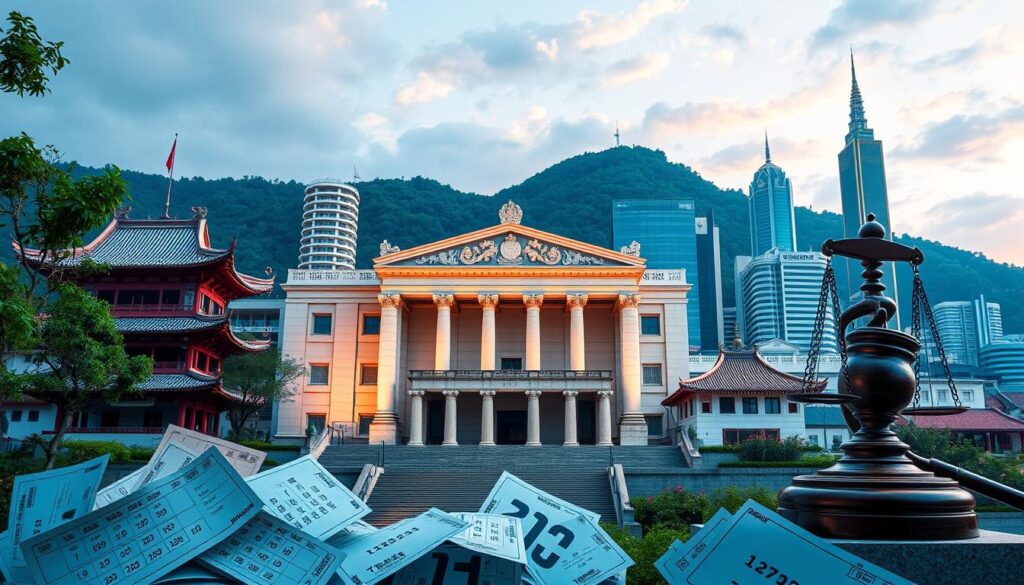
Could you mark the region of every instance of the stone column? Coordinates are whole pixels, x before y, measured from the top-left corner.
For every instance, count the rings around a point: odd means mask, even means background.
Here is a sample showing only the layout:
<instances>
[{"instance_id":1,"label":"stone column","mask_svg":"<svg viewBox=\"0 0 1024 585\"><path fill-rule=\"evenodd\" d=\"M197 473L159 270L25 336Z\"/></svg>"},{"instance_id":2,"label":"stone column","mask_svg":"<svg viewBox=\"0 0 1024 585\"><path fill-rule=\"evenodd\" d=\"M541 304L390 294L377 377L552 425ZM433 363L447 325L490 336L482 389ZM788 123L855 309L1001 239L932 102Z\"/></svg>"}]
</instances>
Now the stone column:
<instances>
[{"instance_id":1,"label":"stone column","mask_svg":"<svg viewBox=\"0 0 1024 585\"><path fill-rule=\"evenodd\" d=\"M619 294L618 303L620 312L621 372L621 386L623 393L623 413L620 420L620 445L647 445L647 426L643 416L641 403L642 371L640 356L639 294Z\"/></svg>"},{"instance_id":2,"label":"stone column","mask_svg":"<svg viewBox=\"0 0 1024 585\"><path fill-rule=\"evenodd\" d=\"M578 446L577 433L577 417L576 398L579 391L562 391L565 397L564 430L564 441L563 446Z\"/></svg>"},{"instance_id":3,"label":"stone column","mask_svg":"<svg viewBox=\"0 0 1024 585\"><path fill-rule=\"evenodd\" d=\"M525 391L528 398L527 440L526 446L540 446L540 419L539 398L542 392L538 390Z\"/></svg>"},{"instance_id":4,"label":"stone column","mask_svg":"<svg viewBox=\"0 0 1024 585\"><path fill-rule=\"evenodd\" d=\"M443 390L446 402L444 425L444 433L443 446L457 446L457 397L459 392L455 390Z\"/></svg>"},{"instance_id":5,"label":"stone column","mask_svg":"<svg viewBox=\"0 0 1024 585\"><path fill-rule=\"evenodd\" d=\"M412 390L408 392L411 398L410 405L410 431L409 446L424 446L423 423L423 408L422 403L425 392L422 390Z\"/></svg>"},{"instance_id":6,"label":"stone column","mask_svg":"<svg viewBox=\"0 0 1024 585\"><path fill-rule=\"evenodd\" d=\"M454 303L454 297L450 294L432 294L433 301L437 308L437 315L434 370L449 370L451 361L451 310Z\"/></svg>"},{"instance_id":7,"label":"stone column","mask_svg":"<svg viewBox=\"0 0 1024 585\"><path fill-rule=\"evenodd\" d=\"M499 296L496 294L478 294L478 300L482 309L481 338L481 347L480 370L495 370L496 348L495 341L496 335L495 314Z\"/></svg>"},{"instance_id":8,"label":"stone column","mask_svg":"<svg viewBox=\"0 0 1024 585\"><path fill-rule=\"evenodd\" d=\"M490 446L495 445L494 438L494 421L493 398L496 392L492 390L486 390L480 392L482 400L481 425L481 434L480 445L485 446Z\"/></svg>"},{"instance_id":9,"label":"stone column","mask_svg":"<svg viewBox=\"0 0 1024 585\"><path fill-rule=\"evenodd\" d=\"M580 293L567 294L567 303L570 313L570 370L585 370L585 348L584 325L584 315L583 311L588 299L588 295Z\"/></svg>"},{"instance_id":10,"label":"stone column","mask_svg":"<svg viewBox=\"0 0 1024 585\"><path fill-rule=\"evenodd\" d=\"M544 298L542 294L524 294L523 299L526 309L526 347L525 370L541 370L540 330L540 308L543 302Z\"/></svg>"},{"instance_id":11,"label":"stone column","mask_svg":"<svg viewBox=\"0 0 1024 585\"><path fill-rule=\"evenodd\" d=\"M612 428L610 398L612 395L612 391L597 391L598 402L597 441L597 446L608 446L612 445Z\"/></svg>"},{"instance_id":12,"label":"stone column","mask_svg":"<svg viewBox=\"0 0 1024 585\"><path fill-rule=\"evenodd\" d=\"M370 427L369 440L370 444L395 444L397 440L398 418L395 408L395 396L397 372L397 356L399 339L398 332L398 314L401 304L400 294L386 293L378 295L378 300L381 306L381 316L378 353L378 367L376 411Z\"/></svg>"}]
</instances>

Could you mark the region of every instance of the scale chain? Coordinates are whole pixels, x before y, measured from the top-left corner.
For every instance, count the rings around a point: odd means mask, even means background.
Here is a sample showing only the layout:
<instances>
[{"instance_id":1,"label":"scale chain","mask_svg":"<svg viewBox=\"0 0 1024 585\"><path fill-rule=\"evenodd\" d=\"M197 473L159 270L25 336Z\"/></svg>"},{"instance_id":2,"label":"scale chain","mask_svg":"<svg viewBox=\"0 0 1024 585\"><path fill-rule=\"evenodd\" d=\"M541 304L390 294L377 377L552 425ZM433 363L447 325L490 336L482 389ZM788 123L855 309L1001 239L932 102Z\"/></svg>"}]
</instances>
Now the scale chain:
<instances>
[{"instance_id":1,"label":"scale chain","mask_svg":"<svg viewBox=\"0 0 1024 585\"><path fill-rule=\"evenodd\" d=\"M929 328L948 384L954 404L954 406L958 408L962 406L943 346L940 339L937 324L925 291L918 266L914 265L914 283L915 291L920 298L918 303L928 321Z\"/></svg>"}]
</instances>

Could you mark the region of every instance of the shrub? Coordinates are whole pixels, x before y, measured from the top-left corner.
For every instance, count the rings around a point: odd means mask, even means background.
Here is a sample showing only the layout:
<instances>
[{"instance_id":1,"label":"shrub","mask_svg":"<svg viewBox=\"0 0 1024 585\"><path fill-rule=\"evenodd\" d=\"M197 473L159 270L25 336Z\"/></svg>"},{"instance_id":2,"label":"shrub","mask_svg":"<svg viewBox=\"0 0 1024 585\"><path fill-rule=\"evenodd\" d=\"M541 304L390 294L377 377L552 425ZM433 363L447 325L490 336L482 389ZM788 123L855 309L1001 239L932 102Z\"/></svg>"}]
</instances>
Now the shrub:
<instances>
[{"instance_id":1,"label":"shrub","mask_svg":"<svg viewBox=\"0 0 1024 585\"><path fill-rule=\"evenodd\" d=\"M702 453L736 453L738 450L738 446L734 445L708 445L706 446L702 446L698 449Z\"/></svg>"},{"instance_id":2,"label":"shrub","mask_svg":"<svg viewBox=\"0 0 1024 585\"><path fill-rule=\"evenodd\" d=\"M33 458L29 455L18 453L0 454L0 526L7 526L14 480L17 475L27 474L42 471L44 466L43 460Z\"/></svg>"},{"instance_id":3,"label":"shrub","mask_svg":"<svg viewBox=\"0 0 1024 585\"><path fill-rule=\"evenodd\" d=\"M267 452L272 451L300 451L300 446L296 445L274 444L268 442L256 440L245 440L238 442L238 443L244 446Z\"/></svg>"},{"instance_id":4,"label":"shrub","mask_svg":"<svg viewBox=\"0 0 1024 585\"><path fill-rule=\"evenodd\" d=\"M644 531L644 536L640 538L634 536L627 531L612 524L601 525L635 563L627 572L627 582L631 585L663 585L665 582L654 566L654 562L664 555L673 542L677 540L684 542L690 537L688 529L679 530L660 526Z\"/></svg>"},{"instance_id":5,"label":"shrub","mask_svg":"<svg viewBox=\"0 0 1024 585\"><path fill-rule=\"evenodd\" d=\"M137 461L148 461L153 455L156 449L134 445L129 447L130 455L130 459Z\"/></svg>"},{"instance_id":6,"label":"shrub","mask_svg":"<svg viewBox=\"0 0 1024 585\"><path fill-rule=\"evenodd\" d=\"M760 504L772 510L777 508L778 501L776 492L763 486L755 486L741 487L732 486L713 490L707 500L703 521L709 520L721 507L734 514L746 501L751 499Z\"/></svg>"},{"instance_id":7,"label":"shrub","mask_svg":"<svg viewBox=\"0 0 1024 585\"><path fill-rule=\"evenodd\" d=\"M923 457L935 458L1018 489L1024 488L1024 477L1021 473L1021 463L1015 458L1004 458L986 452L971 441L946 429L938 429L918 426L912 423L895 425L894 429L900 439L909 445L912 451Z\"/></svg>"},{"instance_id":8,"label":"shrub","mask_svg":"<svg viewBox=\"0 0 1024 585\"><path fill-rule=\"evenodd\" d=\"M765 437L748 439L740 443L738 450L738 458L742 461L795 461L802 457L803 440L796 436L791 436L781 441Z\"/></svg>"},{"instance_id":9,"label":"shrub","mask_svg":"<svg viewBox=\"0 0 1024 585\"><path fill-rule=\"evenodd\" d=\"M828 467L832 465L839 459L839 455L831 455L821 454L805 456L799 459L790 461L726 461L717 463L719 468L813 468L818 469Z\"/></svg>"},{"instance_id":10,"label":"shrub","mask_svg":"<svg viewBox=\"0 0 1024 585\"><path fill-rule=\"evenodd\" d=\"M635 518L643 527L645 532L659 526L679 530L688 530L690 524L702 522L704 509L707 505L707 498L702 494L696 494L683 490L679 485L671 490L666 490L656 496L634 499L630 501L635 511Z\"/></svg>"},{"instance_id":11,"label":"shrub","mask_svg":"<svg viewBox=\"0 0 1024 585\"><path fill-rule=\"evenodd\" d=\"M70 465L98 457L104 454L109 454L111 463L128 462L132 457L131 450L127 446L115 441L69 440L62 443L64 461L62 461L62 465Z\"/></svg>"}]
</instances>

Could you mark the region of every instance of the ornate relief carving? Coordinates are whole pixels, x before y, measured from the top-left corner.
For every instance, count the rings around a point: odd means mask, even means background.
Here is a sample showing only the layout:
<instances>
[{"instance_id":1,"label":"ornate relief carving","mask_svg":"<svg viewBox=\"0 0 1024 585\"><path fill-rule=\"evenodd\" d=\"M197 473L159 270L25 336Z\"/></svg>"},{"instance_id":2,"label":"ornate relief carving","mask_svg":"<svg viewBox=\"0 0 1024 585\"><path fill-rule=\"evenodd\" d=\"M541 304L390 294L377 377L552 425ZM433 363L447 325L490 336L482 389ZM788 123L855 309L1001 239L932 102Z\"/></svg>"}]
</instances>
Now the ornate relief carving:
<instances>
[{"instance_id":1,"label":"ornate relief carving","mask_svg":"<svg viewBox=\"0 0 1024 585\"><path fill-rule=\"evenodd\" d=\"M640 243L634 240L627 246L622 246L619 251L623 254L635 257L640 257Z\"/></svg>"},{"instance_id":2,"label":"ornate relief carving","mask_svg":"<svg viewBox=\"0 0 1024 585\"><path fill-rule=\"evenodd\" d=\"M454 296L451 294L433 294L432 299L435 305L439 308L448 307L450 308L454 303Z\"/></svg>"},{"instance_id":3,"label":"ornate relief carving","mask_svg":"<svg viewBox=\"0 0 1024 585\"><path fill-rule=\"evenodd\" d=\"M523 301L527 308L538 308L542 305L544 298L544 294L523 294Z\"/></svg>"},{"instance_id":4,"label":"ornate relief carving","mask_svg":"<svg viewBox=\"0 0 1024 585\"><path fill-rule=\"evenodd\" d=\"M549 246L541 244L538 240L534 239L529 241L525 249L525 254L529 260L549 265L554 265L559 263L562 257L562 253L557 246Z\"/></svg>"},{"instance_id":5,"label":"ornate relief carving","mask_svg":"<svg viewBox=\"0 0 1024 585\"><path fill-rule=\"evenodd\" d=\"M640 294L630 293L628 294L620 294L618 297L618 304L620 308L637 308L640 302Z\"/></svg>"},{"instance_id":6,"label":"ornate relief carving","mask_svg":"<svg viewBox=\"0 0 1024 585\"><path fill-rule=\"evenodd\" d=\"M384 293L377 296L378 300L382 308L399 308L401 301L401 295L397 293Z\"/></svg>"},{"instance_id":7,"label":"ornate relief carving","mask_svg":"<svg viewBox=\"0 0 1024 585\"><path fill-rule=\"evenodd\" d=\"M482 308L487 309L493 309L497 306L499 299L499 294L478 294L478 301Z\"/></svg>"},{"instance_id":8,"label":"ornate relief carving","mask_svg":"<svg viewBox=\"0 0 1024 585\"><path fill-rule=\"evenodd\" d=\"M426 256L421 256L414 261L418 264L430 264L453 265L457 265L459 262L459 256L457 250L450 250Z\"/></svg>"},{"instance_id":9,"label":"ornate relief carving","mask_svg":"<svg viewBox=\"0 0 1024 585\"><path fill-rule=\"evenodd\" d=\"M522 247L518 240L513 234L509 233L505 237L500 246L500 256L497 261L501 264L518 264L522 263Z\"/></svg>"},{"instance_id":10,"label":"ornate relief carving","mask_svg":"<svg viewBox=\"0 0 1024 585\"><path fill-rule=\"evenodd\" d=\"M383 257L392 254L399 252L400 250L399 246L391 245L386 239L381 242L379 251L379 255Z\"/></svg>"},{"instance_id":11,"label":"ornate relief carving","mask_svg":"<svg viewBox=\"0 0 1024 585\"><path fill-rule=\"evenodd\" d=\"M206 207L201 207L195 206L190 208L193 212L193 219L206 219L208 211Z\"/></svg>"},{"instance_id":12,"label":"ornate relief carving","mask_svg":"<svg viewBox=\"0 0 1024 585\"><path fill-rule=\"evenodd\" d=\"M497 248L492 240L483 240L476 245L471 247L467 245L463 249L460 255L460 261L464 264L475 264L481 262L487 262L494 258L497 252Z\"/></svg>"},{"instance_id":13,"label":"ornate relief carving","mask_svg":"<svg viewBox=\"0 0 1024 585\"><path fill-rule=\"evenodd\" d=\"M522 220L523 214L521 207L510 200L502 206L499 211L500 224L520 224Z\"/></svg>"},{"instance_id":14,"label":"ornate relief carving","mask_svg":"<svg viewBox=\"0 0 1024 585\"><path fill-rule=\"evenodd\" d=\"M588 294L584 293L571 293L567 295L567 304L570 310L575 309L582 309L586 304L588 300Z\"/></svg>"},{"instance_id":15,"label":"ornate relief carving","mask_svg":"<svg viewBox=\"0 0 1024 585\"><path fill-rule=\"evenodd\" d=\"M129 215L132 209L132 206L121 207L116 209L113 216L117 219L129 219Z\"/></svg>"},{"instance_id":16,"label":"ornate relief carving","mask_svg":"<svg viewBox=\"0 0 1024 585\"><path fill-rule=\"evenodd\" d=\"M571 250L565 250L562 264L567 266L580 265L600 265L604 264L604 259L587 255Z\"/></svg>"}]
</instances>

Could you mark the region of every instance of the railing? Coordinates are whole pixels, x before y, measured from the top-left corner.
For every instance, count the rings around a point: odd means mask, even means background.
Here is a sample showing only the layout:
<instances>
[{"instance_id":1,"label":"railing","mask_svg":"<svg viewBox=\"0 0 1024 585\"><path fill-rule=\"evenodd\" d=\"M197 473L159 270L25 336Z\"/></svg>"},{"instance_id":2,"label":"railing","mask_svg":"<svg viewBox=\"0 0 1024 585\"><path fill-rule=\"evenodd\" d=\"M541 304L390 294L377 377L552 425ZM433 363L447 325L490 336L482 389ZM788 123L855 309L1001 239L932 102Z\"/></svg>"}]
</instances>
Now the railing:
<instances>
[{"instance_id":1,"label":"railing","mask_svg":"<svg viewBox=\"0 0 1024 585\"><path fill-rule=\"evenodd\" d=\"M353 487L353 491L361 501L367 501L377 481L384 470L380 467L373 464L365 464Z\"/></svg>"},{"instance_id":2,"label":"railing","mask_svg":"<svg viewBox=\"0 0 1024 585\"><path fill-rule=\"evenodd\" d=\"M128 305L112 305L111 310L115 316L127 314L142 313L193 313L193 307L189 305L179 304L132 304Z\"/></svg>"},{"instance_id":3,"label":"railing","mask_svg":"<svg viewBox=\"0 0 1024 585\"><path fill-rule=\"evenodd\" d=\"M639 536L640 528L639 524L635 520L635 510L631 505L629 499L628 491L622 466L621 464L611 464L608 469L608 474L613 501L616 511L616 519L619 526L627 529Z\"/></svg>"},{"instance_id":4,"label":"railing","mask_svg":"<svg viewBox=\"0 0 1024 585\"><path fill-rule=\"evenodd\" d=\"M127 434L164 434L164 427L69 427L66 433L91 434L116 433Z\"/></svg>"},{"instance_id":5,"label":"railing","mask_svg":"<svg viewBox=\"0 0 1024 585\"><path fill-rule=\"evenodd\" d=\"M685 425L678 425L675 429L680 449L687 464L691 468L697 468L702 467L702 457L698 449L694 447L685 429Z\"/></svg>"},{"instance_id":6,"label":"railing","mask_svg":"<svg viewBox=\"0 0 1024 585\"><path fill-rule=\"evenodd\" d=\"M319 458L326 449L330 442L331 432L329 427L320 431L320 433L310 439L308 453L316 459Z\"/></svg>"},{"instance_id":7,"label":"railing","mask_svg":"<svg viewBox=\"0 0 1024 585\"><path fill-rule=\"evenodd\" d=\"M185 362L183 361L174 362L168 361L157 361L153 363L153 372L164 371L180 371L185 369Z\"/></svg>"},{"instance_id":8,"label":"railing","mask_svg":"<svg viewBox=\"0 0 1024 585\"><path fill-rule=\"evenodd\" d=\"M573 380L577 379L592 380L611 380L613 372L605 370L410 370L409 375L409 380L446 380L453 379L476 380L485 380L490 379L503 380L541 379L550 380Z\"/></svg>"}]
</instances>

